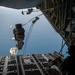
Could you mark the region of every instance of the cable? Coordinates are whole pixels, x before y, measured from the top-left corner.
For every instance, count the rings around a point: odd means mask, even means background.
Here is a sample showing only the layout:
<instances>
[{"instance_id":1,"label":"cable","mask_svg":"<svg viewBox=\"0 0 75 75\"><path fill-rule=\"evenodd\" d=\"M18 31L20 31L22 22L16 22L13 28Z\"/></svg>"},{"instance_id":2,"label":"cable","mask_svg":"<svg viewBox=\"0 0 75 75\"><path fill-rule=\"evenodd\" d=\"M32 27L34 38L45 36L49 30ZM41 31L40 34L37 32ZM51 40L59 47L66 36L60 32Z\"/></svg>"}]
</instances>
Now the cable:
<instances>
[{"instance_id":1,"label":"cable","mask_svg":"<svg viewBox=\"0 0 75 75\"><path fill-rule=\"evenodd\" d=\"M52 8L43 10L42 11L46 11L53 10L55 8ZM36 9L31 12L37 12L41 11L40 9ZM28 11L24 11L25 12L26 12ZM22 10L22 14L23 12Z\"/></svg>"},{"instance_id":2,"label":"cable","mask_svg":"<svg viewBox=\"0 0 75 75\"><path fill-rule=\"evenodd\" d=\"M62 38L61 49L63 46L63 38ZM61 51L58 53L62 54L62 51Z\"/></svg>"},{"instance_id":3,"label":"cable","mask_svg":"<svg viewBox=\"0 0 75 75\"><path fill-rule=\"evenodd\" d=\"M26 48L30 35L33 28L34 24L31 25L26 37L24 47L23 54L25 54Z\"/></svg>"},{"instance_id":4,"label":"cable","mask_svg":"<svg viewBox=\"0 0 75 75\"><path fill-rule=\"evenodd\" d=\"M24 47L23 54L25 54L27 44L31 33L34 26L34 25L39 18L37 16L35 17L30 20L29 22L32 21L31 25L28 31L25 41ZM43 15L41 14L39 15L38 16L39 16ZM32 20L34 21L31 20L35 18L35 20ZM25 25L27 24L23 24L23 26Z\"/></svg>"},{"instance_id":5,"label":"cable","mask_svg":"<svg viewBox=\"0 0 75 75\"><path fill-rule=\"evenodd\" d=\"M72 33L75 28L75 25L70 32L67 38L67 41L69 39ZM62 50L66 44L66 41L62 46L59 52L61 55L62 51Z\"/></svg>"}]
</instances>

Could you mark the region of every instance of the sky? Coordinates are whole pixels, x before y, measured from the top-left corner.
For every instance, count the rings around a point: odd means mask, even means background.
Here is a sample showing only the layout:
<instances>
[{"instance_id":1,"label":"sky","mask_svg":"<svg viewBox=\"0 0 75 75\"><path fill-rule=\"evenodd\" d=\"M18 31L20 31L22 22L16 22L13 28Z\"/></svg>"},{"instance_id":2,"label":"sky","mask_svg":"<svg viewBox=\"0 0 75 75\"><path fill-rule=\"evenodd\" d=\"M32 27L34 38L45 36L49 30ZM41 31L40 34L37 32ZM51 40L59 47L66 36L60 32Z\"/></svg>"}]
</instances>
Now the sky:
<instances>
[{"instance_id":1,"label":"sky","mask_svg":"<svg viewBox=\"0 0 75 75\"><path fill-rule=\"evenodd\" d=\"M1 43L0 41L0 56L2 56L11 55L9 51L11 50L9 49L16 46L16 41L11 39L13 38L11 37L14 37L13 32L13 30L15 26L15 24L22 23L20 24L24 25L23 28L25 29L25 34L24 45L22 49L18 51L17 55L24 54L33 54L52 53L55 51L59 52L61 48L62 40L61 36L55 31L44 15L39 16L39 20L35 23L33 27L30 35L29 38L27 36L28 33L31 25L32 23L32 21L29 21L33 18L43 13L41 11L37 12L32 12L31 14L27 15L26 13L27 9L15 9L3 7L0 7L0 37L1 35L0 39ZM65 48L64 46L62 53L65 55L67 51L67 47L65 44ZM26 14L24 15L23 16L21 12L24 11L25 11L24 13ZM26 38L28 38L28 42L26 39ZM25 25L23 24L27 24ZM13 27L10 27L11 26Z\"/></svg>"}]
</instances>

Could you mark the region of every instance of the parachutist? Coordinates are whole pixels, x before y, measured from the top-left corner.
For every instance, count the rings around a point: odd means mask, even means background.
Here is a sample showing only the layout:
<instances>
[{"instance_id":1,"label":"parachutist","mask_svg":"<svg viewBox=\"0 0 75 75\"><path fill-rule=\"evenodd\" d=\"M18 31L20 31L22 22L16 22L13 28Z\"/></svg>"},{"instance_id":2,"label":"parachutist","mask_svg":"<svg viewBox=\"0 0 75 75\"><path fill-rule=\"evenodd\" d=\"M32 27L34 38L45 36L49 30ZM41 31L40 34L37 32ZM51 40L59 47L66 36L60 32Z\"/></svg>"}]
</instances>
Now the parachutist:
<instances>
[{"instance_id":1,"label":"parachutist","mask_svg":"<svg viewBox=\"0 0 75 75\"><path fill-rule=\"evenodd\" d=\"M16 24L16 28L13 29L13 32L15 36L15 40L17 41L22 40L24 40L24 33L25 31L23 27L22 28L22 24Z\"/></svg>"},{"instance_id":2,"label":"parachutist","mask_svg":"<svg viewBox=\"0 0 75 75\"><path fill-rule=\"evenodd\" d=\"M25 14L29 14L32 13L33 9L32 8L27 10L29 11Z\"/></svg>"},{"instance_id":3,"label":"parachutist","mask_svg":"<svg viewBox=\"0 0 75 75\"><path fill-rule=\"evenodd\" d=\"M16 28L13 29L14 36L16 41L17 41L17 45L16 45L19 51L20 48L21 49L22 49L24 42L23 41L25 36L24 33L25 31L23 27L22 28L22 24L16 24L15 28L16 26Z\"/></svg>"},{"instance_id":4,"label":"parachutist","mask_svg":"<svg viewBox=\"0 0 75 75\"><path fill-rule=\"evenodd\" d=\"M35 20L32 21L33 25L39 18L40 17L35 17Z\"/></svg>"},{"instance_id":5,"label":"parachutist","mask_svg":"<svg viewBox=\"0 0 75 75\"><path fill-rule=\"evenodd\" d=\"M21 12L23 16L24 14L23 10L22 12Z\"/></svg>"}]
</instances>

